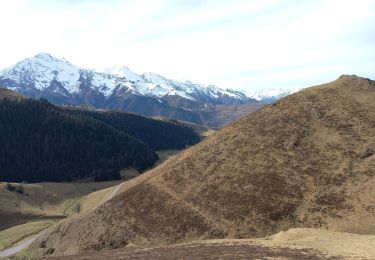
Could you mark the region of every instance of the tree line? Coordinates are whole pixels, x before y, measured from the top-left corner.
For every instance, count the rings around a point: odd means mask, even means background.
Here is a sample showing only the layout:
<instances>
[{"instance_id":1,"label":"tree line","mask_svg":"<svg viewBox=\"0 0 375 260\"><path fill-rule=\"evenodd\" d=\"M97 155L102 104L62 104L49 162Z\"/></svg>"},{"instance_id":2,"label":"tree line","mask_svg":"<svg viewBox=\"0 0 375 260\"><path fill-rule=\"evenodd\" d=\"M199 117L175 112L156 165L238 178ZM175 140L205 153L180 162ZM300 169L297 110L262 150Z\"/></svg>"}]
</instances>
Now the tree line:
<instances>
[{"instance_id":1,"label":"tree line","mask_svg":"<svg viewBox=\"0 0 375 260\"><path fill-rule=\"evenodd\" d=\"M198 142L199 138L193 130L177 124L163 122L139 116L116 112L95 112L65 109L51 104L45 100L37 100L29 99L14 101L5 99L0 102L0 180L12 182L72 181L93 176L97 180L120 179L119 173L120 169L131 166L142 171L152 166L158 158L154 150L177 148ZM163 139L168 140L163 145Z\"/></svg>"}]
</instances>

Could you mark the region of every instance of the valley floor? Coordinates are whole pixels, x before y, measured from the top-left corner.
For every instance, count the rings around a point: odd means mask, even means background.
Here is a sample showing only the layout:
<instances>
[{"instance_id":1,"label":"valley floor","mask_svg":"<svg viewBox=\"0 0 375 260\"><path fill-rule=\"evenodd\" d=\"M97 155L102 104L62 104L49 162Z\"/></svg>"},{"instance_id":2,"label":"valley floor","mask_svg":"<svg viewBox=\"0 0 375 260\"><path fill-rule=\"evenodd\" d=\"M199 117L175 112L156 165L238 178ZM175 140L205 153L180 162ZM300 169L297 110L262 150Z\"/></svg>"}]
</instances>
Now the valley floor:
<instances>
[{"instance_id":1,"label":"valley floor","mask_svg":"<svg viewBox=\"0 0 375 260\"><path fill-rule=\"evenodd\" d=\"M95 208L115 196L123 184L118 181L95 183L48 183L22 184L24 189L24 194L20 194L7 191L4 183L0 185L1 204L0 209L0 218L3 222L4 227L11 226L0 231L0 258L16 253L27 247L33 240L47 228L70 216L86 212Z\"/></svg>"}]
</instances>

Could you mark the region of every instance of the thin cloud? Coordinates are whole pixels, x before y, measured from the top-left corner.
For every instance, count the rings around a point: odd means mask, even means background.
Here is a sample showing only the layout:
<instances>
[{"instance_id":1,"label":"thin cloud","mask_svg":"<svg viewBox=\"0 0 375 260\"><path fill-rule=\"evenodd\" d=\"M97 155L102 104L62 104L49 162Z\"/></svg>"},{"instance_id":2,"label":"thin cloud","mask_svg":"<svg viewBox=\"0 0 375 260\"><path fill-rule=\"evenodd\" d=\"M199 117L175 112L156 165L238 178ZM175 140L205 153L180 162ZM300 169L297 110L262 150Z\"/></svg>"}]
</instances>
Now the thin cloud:
<instances>
[{"instance_id":1,"label":"thin cloud","mask_svg":"<svg viewBox=\"0 0 375 260\"><path fill-rule=\"evenodd\" d=\"M48 52L59 57L64 57L79 66L100 69L114 65L125 65L139 73L151 71L176 79L184 78L204 83L211 83L224 87L249 90L279 87L294 88L332 80L344 73L354 73L375 79L375 73L371 68L375 67L375 47L374 43L375 27L375 2L363 0L359 1L333 0L329 1L269 0L262 1L240 0L227 1L221 0L198 1L194 0L121 0L114 1L80 0L76 1L62 0L9 0L0 2L0 9L4 10L0 19L0 29L2 33L2 42L0 68L6 67L26 57L32 56L39 52Z\"/></svg>"}]
</instances>

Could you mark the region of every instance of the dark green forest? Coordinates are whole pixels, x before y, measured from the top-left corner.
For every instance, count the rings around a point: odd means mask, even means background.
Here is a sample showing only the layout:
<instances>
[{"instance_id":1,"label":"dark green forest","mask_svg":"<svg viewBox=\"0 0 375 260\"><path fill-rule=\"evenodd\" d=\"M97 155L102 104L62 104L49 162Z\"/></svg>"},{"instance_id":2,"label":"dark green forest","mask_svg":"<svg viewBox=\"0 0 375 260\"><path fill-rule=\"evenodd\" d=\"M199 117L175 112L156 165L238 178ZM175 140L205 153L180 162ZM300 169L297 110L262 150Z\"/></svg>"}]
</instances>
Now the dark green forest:
<instances>
[{"instance_id":1,"label":"dark green forest","mask_svg":"<svg viewBox=\"0 0 375 260\"><path fill-rule=\"evenodd\" d=\"M45 100L36 100L28 99L16 101L4 100L0 101L0 180L12 182L71 181L89 177L93 177L97 180L119 179L119 169L131 166L142 171L152 166L158 160L154 149L163 149L180 148L198 142L199 138L193 130L174 123L168 123L139 116L123 113L79 111L62 108L51 104ZM163 139L169 140L166 146L162 144ZM130 122L126 124L126 118L129 118Z\"/></svg>"},{"instance_id":2,"label":"dark green forest","mask_svg":"<svg viewBox=\"0 0 375 260\"><path fill-rule=\"evenodd\" d=\"M196 144L200 141L200 137L189 127L185 126L177 121L167 121L157 120L134 114L115 111L107 111L105 112L89 110L82 110L74 109L70 111L75 114L88 116L101 121L112 126L113 127L148 144L153 150L176 149L184 148L188 145Z\"/></svg>"}]
</instances>

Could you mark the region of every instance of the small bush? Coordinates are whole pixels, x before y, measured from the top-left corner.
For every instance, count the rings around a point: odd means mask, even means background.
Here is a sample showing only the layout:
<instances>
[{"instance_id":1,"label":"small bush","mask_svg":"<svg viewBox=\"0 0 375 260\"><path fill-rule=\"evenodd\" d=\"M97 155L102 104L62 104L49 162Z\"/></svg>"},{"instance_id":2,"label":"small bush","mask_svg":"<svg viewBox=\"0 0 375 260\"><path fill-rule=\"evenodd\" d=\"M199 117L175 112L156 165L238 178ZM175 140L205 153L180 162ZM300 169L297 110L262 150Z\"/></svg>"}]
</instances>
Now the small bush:
<instances>
[{"instance_id":1,"label":"small bush","mask_svg":"<svg viewBox=\"0 0 375 260\"><path fill-rule=\"evenodd\" d=\"M6 186L7 190L8 190L12 192L16 190L16 187L9 183L8 182Z\"/></svg>"},{"instance_id":2,"label":"small bush","mask_svg":"<svg viewBox=\"0 0 375 260\"><path fill-rule=\"evenodd\" d=\"M21 183L21 185L13 185L9 183L7 183L6 188L7 190L12 192L16 192L20 194L24 194L24 189Z\"/></svg>"},{"instance_id":3,"label":"small bush","mask_svg":"<svg viewBox=\"0 0 375 260\"><path fill-rule=\"evenodd\" d=\"M81 210L81 202L80 204L79 202L75 204L73 210L75 212L79 214Z\"/></svg>"},{"instance_id":4,"label":"small bush","mask_svg":"<svg viewBox=\"0 0 375 260\"><path fill-rule=\"evenodd\" d=\"M24 194L24 189L22 185L18 185L20 186L16 186L16 190L15 191L20 194Z\"/></svg>"},{"instance_id":5,"label":"small bush","mask_svg":"<svg viewBox=\"0 0 375 260\"><path fill-rule=\"evenodd\" d=\"M373 155L375 151L374 150L372 147L371 147L364 149L360 154L360 159L365 159Z\"/></svg>"}]
</instances>

